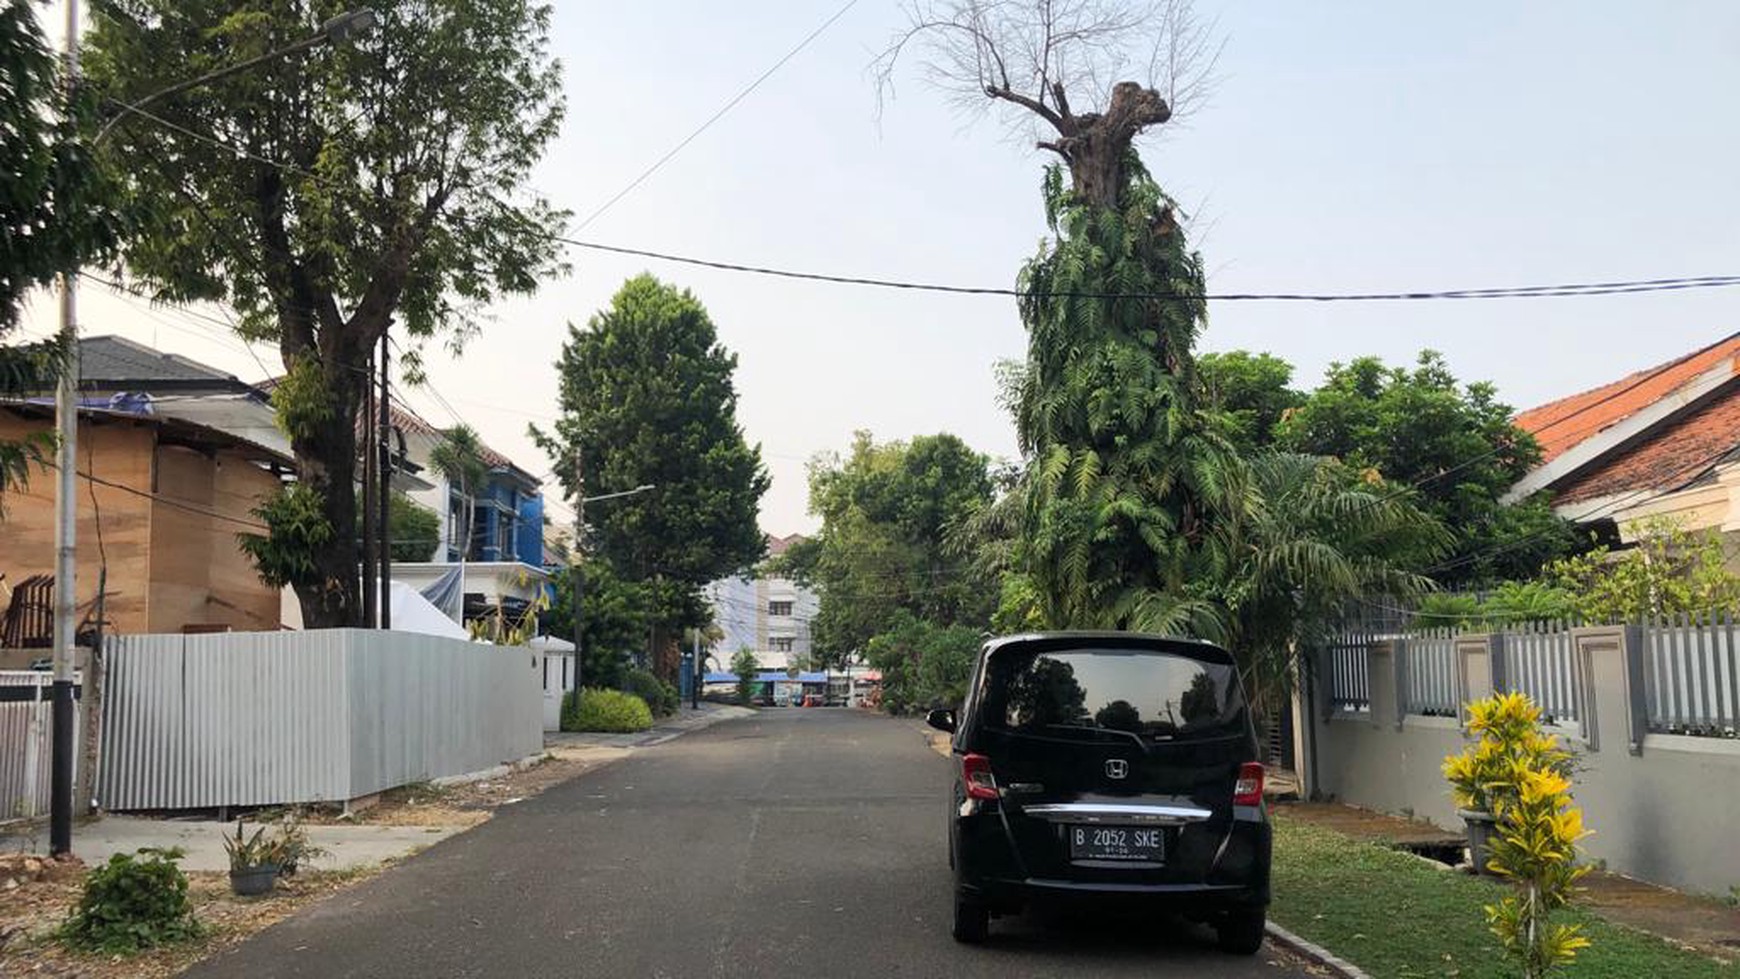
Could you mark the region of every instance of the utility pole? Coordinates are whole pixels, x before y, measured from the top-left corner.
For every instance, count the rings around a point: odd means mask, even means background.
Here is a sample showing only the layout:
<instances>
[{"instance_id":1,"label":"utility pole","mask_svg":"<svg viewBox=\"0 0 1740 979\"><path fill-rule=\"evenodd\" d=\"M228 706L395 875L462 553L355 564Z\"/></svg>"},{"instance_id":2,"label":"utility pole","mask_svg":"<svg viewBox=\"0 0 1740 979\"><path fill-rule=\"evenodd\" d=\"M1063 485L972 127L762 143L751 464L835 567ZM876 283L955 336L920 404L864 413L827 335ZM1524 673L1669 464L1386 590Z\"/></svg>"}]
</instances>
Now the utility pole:
<instances>
[{"instance_id":1,"label":"utility pole","mask_svg":"<svg viewBox=\"0 0 1740 979\"><path fill-rule=\"evenodd\" d=\"M378 527L380 576L379 619L380 629L391 629L391 552L392 534L390 526L391 480L393 470L391 450L389 346L387 333L383 333L379 349L380 373L378 434L379 504Z\"/></svg>"},{"instance_id":2,"label":"utility pole","mask_svg":"<svg viewBox=\"0 0 1740 979\"><path fill-rule=\"evenodd\" d=\"M76 551L78 391L80 376L77 319L77 268L69 268L61 272L60 337L65 355L56 395L57 429L56 579L53 626L52 749L50 853L57 857L70 854L74 751L74 661L76 640ZM80 29L78 0L66 0L64 61L69 112L80 78L79 45Z\"/></svg>"},{"instance_id":3,"label":"utility pole","mask_svg":"<svg viewBox=\"0 0 1740 979\"><path fill-rule=\"evenodd\" d=\"M362 437L361 452L362 456L361 493L362 539L360 567L363 628L377 628L376 551L377 527L375 506L377 458L375 450L373 362L370 357L362 365L360 371L364 380L364 390L359 420Z\"/></svg>"},{"instance_id":4,"label":"utility pole","mask_svg":"<svg viewBox=\"0 0 1740 979\"><path fill-rule=\"evenodd\" d=\"M583 569L583 553L585 528L584 509L586 500L582 449L577 443L574 449L576 519L571 561L574 662L574 690L577 707L582 687L581 672L583 657L583 604L584 592Z\"/></svg>"},{"instance_id":5,"label":"utility pole","mask_svg":"<svg viewBox=\"0 0 1740 979\"><path fill-rule=\"evenodd\" d=\"M693 675L691 685L691 709L698 709L699 694L702 678L704 673L701 662L701 631L698 626L694 632L692 668Z\"/></svg>"}]
</instances>

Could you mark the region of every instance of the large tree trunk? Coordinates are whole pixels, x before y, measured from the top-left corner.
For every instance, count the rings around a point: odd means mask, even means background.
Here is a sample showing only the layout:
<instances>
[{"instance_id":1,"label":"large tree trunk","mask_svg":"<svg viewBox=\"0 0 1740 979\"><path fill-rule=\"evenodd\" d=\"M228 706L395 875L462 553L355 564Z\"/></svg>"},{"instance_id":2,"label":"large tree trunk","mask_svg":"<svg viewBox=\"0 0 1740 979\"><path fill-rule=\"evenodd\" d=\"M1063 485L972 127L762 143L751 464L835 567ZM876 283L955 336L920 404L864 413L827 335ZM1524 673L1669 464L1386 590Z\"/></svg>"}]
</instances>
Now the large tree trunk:
<instances>
[{"instance_id":1,"label":"large tree trunk","mask_svg":"<svg viewBox=\"0 0 1740 979\"><path fill-rule=\"evenodd\" d=\"M1060 89L1055 96L1064 107L1053 123L1060 133L1058 139L1040 142L1039 146L1057 152L1069 165L1074 193L1086 202L1105 207L1116 207L1125 184L1125 168L1133 139L1149 126L1165 123L1171 118L1171 109L1158 91L1133 82L1122 82L1115 86L1105 112L1070 114Z\"/></svg>"},{"instance_id":2,"label":"large tree trunk","mask_svg":"<svg viewBox=\"0 0 1740 979\"><path fill-rule=\"evenodd\" d=\"M363 625L360 592L361 551L355 533L357 517L357 415L360 408L363 371L359 359L341 353L325 362L333 410L328 418L309 432L292 440L300 481L320 494L323 503L322 512L334 531L331 540L314 556L318 575L313 582L296 586L305 629L357 627Z\"/></svg>"}]
</instances>

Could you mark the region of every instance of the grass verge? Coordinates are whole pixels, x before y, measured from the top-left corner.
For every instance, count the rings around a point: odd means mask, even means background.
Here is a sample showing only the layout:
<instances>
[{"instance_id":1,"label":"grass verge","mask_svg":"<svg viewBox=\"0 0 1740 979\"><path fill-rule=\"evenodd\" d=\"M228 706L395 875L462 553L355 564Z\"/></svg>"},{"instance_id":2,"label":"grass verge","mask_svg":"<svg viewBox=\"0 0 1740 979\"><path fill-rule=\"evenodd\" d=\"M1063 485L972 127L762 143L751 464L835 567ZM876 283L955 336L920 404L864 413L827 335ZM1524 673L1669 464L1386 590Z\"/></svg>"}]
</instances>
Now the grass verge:
<instances>
[{"instance_id":1,"label":"grass verge","mask_svg":"<svg viewBox=\"0 0 1740 979\"><path fill-rule=\"evenodd\" d=\"M1482 908L1505 895L1505 887L1492 881L1431 867L1413 856L1289 818L1281 811L1275 816L1274 902L1269 914L1278 924L1348 960L1379 979L1420 979L1439 976L1460 979L1511 979L1518 970L1500 954L1497 939L1487 929ZM1603 921L1586 910L1570 908L1563 920L1582 924L1593 944L1561 973L1569 979L1740 979L1740 969L1679 949L1655 937Z\"/></svg>"}]
</instances>

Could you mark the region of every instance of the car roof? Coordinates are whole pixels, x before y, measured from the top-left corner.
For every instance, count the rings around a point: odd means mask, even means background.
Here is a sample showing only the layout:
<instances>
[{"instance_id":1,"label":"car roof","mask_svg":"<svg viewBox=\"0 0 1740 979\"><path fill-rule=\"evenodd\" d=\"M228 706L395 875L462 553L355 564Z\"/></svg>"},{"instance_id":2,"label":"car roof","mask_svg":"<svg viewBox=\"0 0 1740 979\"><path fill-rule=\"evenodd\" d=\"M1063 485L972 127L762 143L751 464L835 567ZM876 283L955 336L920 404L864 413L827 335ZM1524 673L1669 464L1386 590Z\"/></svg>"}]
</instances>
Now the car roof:
<instances>
[{"instance_id":1,"label":"car roof","mask_svg":"<svg viewBox=\"0 0 1740 979\"><path fill-rule=\"evenodd\" d=\"M1178 653L1202 660L1230 664L1235 662L1230 652L1213 643L1195 638L1147 633L1107 630L1061 630L1022 633L989 639L984 646L986 656L1011 648L1034 646L1054 647L1082 643L1109 643L1119 646L1145 647Z\"/></svg>"}]
</instances>

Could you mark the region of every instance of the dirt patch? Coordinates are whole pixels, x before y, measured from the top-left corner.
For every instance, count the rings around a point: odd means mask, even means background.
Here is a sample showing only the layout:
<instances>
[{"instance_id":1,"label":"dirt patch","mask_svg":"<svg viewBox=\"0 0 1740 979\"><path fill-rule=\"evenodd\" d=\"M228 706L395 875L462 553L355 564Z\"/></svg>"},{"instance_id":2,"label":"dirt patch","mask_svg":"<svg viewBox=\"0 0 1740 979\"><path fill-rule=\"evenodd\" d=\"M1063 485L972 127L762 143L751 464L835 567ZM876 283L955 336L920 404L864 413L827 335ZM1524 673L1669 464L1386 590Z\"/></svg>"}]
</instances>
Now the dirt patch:
<instances>
[{"instance_id":1,"label":"dirt patch","mask_svg":"<svg viewBox=\"0 0 1740 979\"><path fill-rule=\"evenodd\" d=\"M310 903L374 875L389 866L386 862L363 870L333 873L309 872L280 881L273 895L244 899L231 894L227 874L189 872L189 897L206 934L201 940L126 957L79 954L55 945L51 936L78 901L86 868L77 860L64 862L46 861L54 867L44 878L20 884L0 898L0 976L80 977L84 979L151 979L175 975L193 963L290 915ZM5 865L18 860L6 857Z\"/></svg>"},{"instance_id":2,"label":"dirt patch","mask_svg":"<svg viewBox=\"0 0 1740 979\"><path fill-rule=\"evenodd\" d=\"M1448 831L1424 820L1405 818L1340 804L1295 802L1278 805L1292 818L1326 828L1356 839L1387 844L1397 848L1412 850L1439 847L1458 847L1466 844L1463 835Z\"/></svg>"},{"instance_id":3,"label":"dirt patch","mask_svg":"<svg viewBox=\"0 0 1740 979\"><path fill-rule=\"evenodd\" d=\"M1719 900L1690 895L1667 888L1611 874L1592 873L1583 878L1578 903L1593 909L1604 918L1655 934L1674 944L1724 960L1732 960L1740 955L1740 910Z\"/></svg>"},{"instance_id":4,"label":"dirt patch","mask_svg":"<svg viewBox=\"0 0 1740 979\"><path fill-rule=\"evenodd\" d=\"M345 824L399 826L474 826L489 819L496 809L537 796L548 788L627 755L630 749L595 746L558 746L537 759L496 777L455 785L413 784L383 792L375 804L347 813L335 808L315 808L304 819L311 824Z\"/></svg>"}]
</instances>

